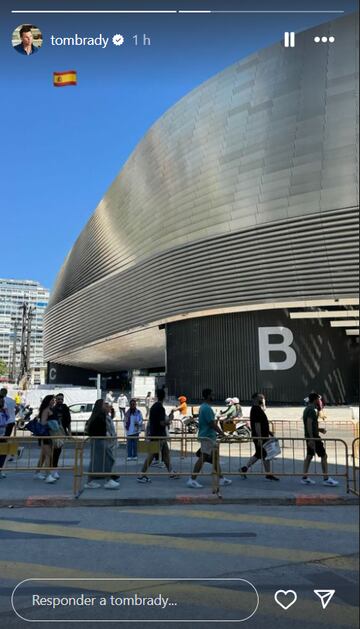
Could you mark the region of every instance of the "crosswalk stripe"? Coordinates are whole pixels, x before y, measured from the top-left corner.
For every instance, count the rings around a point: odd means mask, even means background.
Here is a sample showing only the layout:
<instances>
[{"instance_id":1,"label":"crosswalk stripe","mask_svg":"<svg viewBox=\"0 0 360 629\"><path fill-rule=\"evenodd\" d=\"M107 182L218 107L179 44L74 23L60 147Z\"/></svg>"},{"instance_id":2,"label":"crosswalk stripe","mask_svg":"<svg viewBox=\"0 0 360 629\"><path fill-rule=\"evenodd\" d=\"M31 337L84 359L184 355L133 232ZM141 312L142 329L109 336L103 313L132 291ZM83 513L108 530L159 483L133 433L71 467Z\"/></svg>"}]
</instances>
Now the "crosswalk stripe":
<instances>
[{"instance_id":1,"label":"crosswalk stripe","mask_svg":"<svg viewBox=\"0 0 360 629\"><path fill-rule=\"evenodd\" d=\"M248 522L250 523L308 529L314 530L341 531L352 532L357 533L358 527L355 525L345 523L323 522L311 520L285 518L269 516L263 516L252 514L235 514L222 511L188 510L184 508L181 512L181 518L194 518L225 521L240 522ZM124 508L120 512L133 513L140 515L170 516L179 517L180 513L179 510L165 509L156 509L146 508L142 509Z\"/></svg>"},{"instance_id":2,"label":"crosswalk stripe","mask_svg":"<svg viewBox=\"0 0 360 629\"><path fill-rule=\"evenodd\" d=\"M38 534L103 542L114 542L144 546L159 546L163 548L170 548L192 552L202 552L234 556L243 556L256 558L276 560L282 562L291 562L298 563L319 560L329 558L329 553L313 551L246 544L240 544L225 542L186 539L170 536L132 533L56 525L24 523L10 520L0 520L0 530L9 530L15 532L30 534Z\"/></svg>"}]
</instances>

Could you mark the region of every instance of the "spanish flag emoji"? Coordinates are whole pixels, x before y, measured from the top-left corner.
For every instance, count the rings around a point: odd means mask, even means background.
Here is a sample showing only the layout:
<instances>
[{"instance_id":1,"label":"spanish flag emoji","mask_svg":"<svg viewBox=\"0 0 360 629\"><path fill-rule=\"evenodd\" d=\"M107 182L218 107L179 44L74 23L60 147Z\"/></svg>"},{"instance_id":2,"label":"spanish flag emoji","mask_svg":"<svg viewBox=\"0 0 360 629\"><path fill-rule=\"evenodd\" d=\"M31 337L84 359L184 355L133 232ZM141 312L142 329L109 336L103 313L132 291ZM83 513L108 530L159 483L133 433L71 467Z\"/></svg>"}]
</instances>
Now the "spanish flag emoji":
<instances>
[{"instance_id":1,"label":"spanish flag emoji","mask_svg":"<svg viewBox=\"0 0 360 629\"><path fill-rule=\"evenodd\" d=\"M73 85L77 85L77 72L74 70L68 70L70 71L58 72L53 72L53 84L55 87L59 87Z\"/></svg>"}]
</instances>

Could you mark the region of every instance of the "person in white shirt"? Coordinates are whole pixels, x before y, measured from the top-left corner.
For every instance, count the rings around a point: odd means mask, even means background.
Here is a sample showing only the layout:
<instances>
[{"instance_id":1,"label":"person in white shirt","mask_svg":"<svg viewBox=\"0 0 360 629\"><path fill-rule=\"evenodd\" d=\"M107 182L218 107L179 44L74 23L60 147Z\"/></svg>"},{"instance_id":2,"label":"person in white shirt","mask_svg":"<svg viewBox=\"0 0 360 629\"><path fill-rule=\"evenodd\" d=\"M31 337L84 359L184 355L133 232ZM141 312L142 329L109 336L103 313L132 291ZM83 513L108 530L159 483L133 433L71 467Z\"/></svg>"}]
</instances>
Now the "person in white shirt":
<instances>
[{"instance_id":1,"label":"person in white shirt","mask_svg":"<svg viewBox=\"0 0 360 629\"><path fill-rule=\"evenodd\" d=\"M124 393L121 393L118 399L118 403L120 415L120 419L124 420L125 416L126 408L129 404L128 399Z\"/></svg>"},{"instance_id":2,"label":"person in white shirt","mask_svg":"<svg viewBox=\"0 0 360 629\"><path fill-rule=\"evenodd\" d=\"M8 391L5 387L0 390L0 396L4 398L5 409L6 409L8 416L7 424L5 430L5 436L11 436L16 420L15 416L16 412L16 404L15 400L8 396Z\"/></svg>"},{"instance_id":3,"label":"person in white shirt","mask_svg":"<svg viewBox=\"0 0 360 629\"><path fill-rule=\"evenodd\" d=\"M115 400L115 398L112 391L109 391L106 395L105 401L111 405L112 405Z\"/></svg>"},{"instance_id":4,"label":"person in white shirt","mask_svg":"<svg viewBox=\"0 0 360 629\"><path fill-rule=\"evenodd\" d=\"M137 460L137 450L139 433L141 432L143 423L143 417L141 411L137 407L137 403L135 399L130 399L130 408L126 411L125 418L125 427L127 439L127 461Z\"/></svg>"},{"instance_id":5,"label":"person in white shirt","mask_svg":"<svg viewBox=\"0 0 360 629\"><path fill-rule=\"evenodd\" d=\"M146 396L144 401L146 412L146 419L149 419L150 409L153 403L153 399L152 394L151 392L148 392Z\"/></svg>"}]
</instances>

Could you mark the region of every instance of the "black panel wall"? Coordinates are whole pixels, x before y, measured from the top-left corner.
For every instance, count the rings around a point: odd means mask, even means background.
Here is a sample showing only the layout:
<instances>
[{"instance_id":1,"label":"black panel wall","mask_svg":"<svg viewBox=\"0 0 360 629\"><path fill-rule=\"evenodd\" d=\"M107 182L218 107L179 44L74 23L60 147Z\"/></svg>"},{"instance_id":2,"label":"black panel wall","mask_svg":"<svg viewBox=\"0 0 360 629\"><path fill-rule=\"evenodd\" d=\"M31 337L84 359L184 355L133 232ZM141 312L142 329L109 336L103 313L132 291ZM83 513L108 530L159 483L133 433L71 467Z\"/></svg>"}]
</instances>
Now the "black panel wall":
<instances>
[{"instance_id":1,"label":"black panel wall","mask_svg":"<svg viewBox=\"0 0 360 629\"><path fill-rule=\"evenodd\" d=\"M212 387L215 400L222 400L229 396L236 395L244 402L249 401L253 392L262 390L270 402L288 404L301 404L306 394L313 390L321 392L329 404L357 403L358 397L358 369L359 345L356 337L347 337L343 328L331 328L329 319L290 319L286 309L222 315L193 319L167 324L167 387L170 395L186 394L193 401L201 399L201 392L204 387ZM260 364L259 328L263 328L263 333L270 343L282 343L284 333L293 337L288 351L295 362L290 368L282 369L287 350L271 350L262 344L262 355L269 358L273 364L269 370ZM280 328L277 334L271 334L266 328Z\"/></svg>"}]
</instances>

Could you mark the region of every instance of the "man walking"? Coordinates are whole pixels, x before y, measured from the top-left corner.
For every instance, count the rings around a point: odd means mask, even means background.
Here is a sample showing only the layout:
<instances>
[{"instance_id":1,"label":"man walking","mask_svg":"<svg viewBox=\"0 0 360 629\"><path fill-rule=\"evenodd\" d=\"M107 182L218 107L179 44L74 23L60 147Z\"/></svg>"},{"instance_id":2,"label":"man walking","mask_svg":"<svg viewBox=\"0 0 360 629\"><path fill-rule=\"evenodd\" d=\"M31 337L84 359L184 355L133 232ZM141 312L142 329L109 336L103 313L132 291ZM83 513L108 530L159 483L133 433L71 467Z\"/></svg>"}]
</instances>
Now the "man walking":
<instances>
[{"instance_id":1,"label":"man walking","mask_svg":"<svg viewBox=\"0 0 360 629\"><path fill-rule=\"evenodd\" d=\"M303 413L304 429L307 446L307 455L304 462L303 475L300 483L307 485L314 485L315 481L308 476L308 472L312 458L316 455L320 457L322 470L324 476L323 485L328 486L337 486L339 482L328 476L328 471L327 456L324 444L320 439L320 433L326 434L326 429L319 428L318 421L319 413L322 407L321 400L321 396L317 393L310 393L308 397L308 401Z\"/></svg>"},{"instance_id":2,"label":"man walking","mask_svg":"<svg viewBox=\"0 0 360 629\"><path fill-rule=\"evenodd\" d=\"M120 416L120 419L124 421L125 417L126 408L129 404L128 399L124 393L125 392L121 392L119 397L118 400L118 404Z\"/></svg>"},{"instance_id":3,"label":"man walking","mask_svg":"<svg viewBox=\"0 0 360 629\"><path fill-rule=\"evenodd\" d=\"M163 403L165 396L165 392L163 389L159 389L156 394L157 396L157 401L152 406L150 410L148 436L159 438L159 449L164 463L170 475L170 478L178 478L175 472L171 467L170 453L167 440L166 427L170 425L170 421L166 417L165 409ZM150 452L145 461L143 466L141 475L136 479L140 483L148 483L152 481L146 474L147 469L152 462L156 454Z\"/></svg>"},{"instance_id":4,"label":"man walking","mask_svg":"<svg viewBox=\"0 0 360 629\"><path fill-rule=\"evenodd\" d=\"M200 448L197 454L198 459L194 466L192 475L186 484L191 488L202 488L203 486L196 479L202 468L205 462L212 464L213 460L214 450L216 446L216 438L218 433L221 436L225 436L224 432L217 425L214 411L211 405L212 401L212 390L207 388L202 391L203 399L204 400L199 409L199 423L198 438L200 441ZM219 466L219 483L221 486L230 485L232 481L224 477Z\"/></svg>"},{"instance_id":5,"label":"man walking","mask_svg":"<svg viewBox=\"0 0 360 629\"><path fill-rule=\"evenodd\" d=\"M0 396L4 398L5 407L7 411L8 417L7 423L5 431L5 436L9 437L12 433L16 420L16 404L15 400L8 396L8 391L5 387L0 390Z\"/></svg>"},{"instance_id":6,"label":"man walking","mask_svg":"<svg viewBox=\"0 0 360 629\"><path fill-rule=\"evenodd\" d=\"M55 397L55 404L52 410L53 414L52 419L57 420L60 430L60 433L62 428L62 430L66 436L71 436L71 415L69 407L64 403L64 393L58 393ZM54 468L58 468L58 466L62 450L62 445L58 446L54 446L52 454L52 465ZM58 480L59 478L59 474L57 469L52 472L52 476Z\"/></svg>"},{"instance_id":7,"label":"man walking","mask_svg":"<svg viewBox=\"0 0 360 629\"><path fill-rule=\"evenodd\" d=\"M270 461L266 460L266 456L267 454L264 448L266 441L270 436L269 422L265 410L265 396L260 393L255 393L252 397L252 406L250 412L250 419L251 431L255 448L255 453L249 460L246 465L241 468L241 472L243 472L243 478L246 478L245 474L253 464L254 465L258 460L261 460L266 473L265 479L269 481L279 481L279 479L270 473Z\"/></svg>"},{"instance_id":8,"label":"man walking","mask_svg":"<svg viewBox=\"0 0 360 629\"><path fill-rule=\"evenodd\" d=\"M0 390L0 395L3 399L3 407L6 412L7 416L6 423L4 427L4 437L10 437L16 422L16 404L15 400L8 396L8 391L5 387ZM19 446L18 450L17 457L20 458L24 448ZM15 457L12 456L8 458L8 462L13 461ZM6 457L5 457L1 466L2 467L4 465ZM3 477L7 476L3 473L1 473L2 478Z\"/></svg>"}]
</instances>

